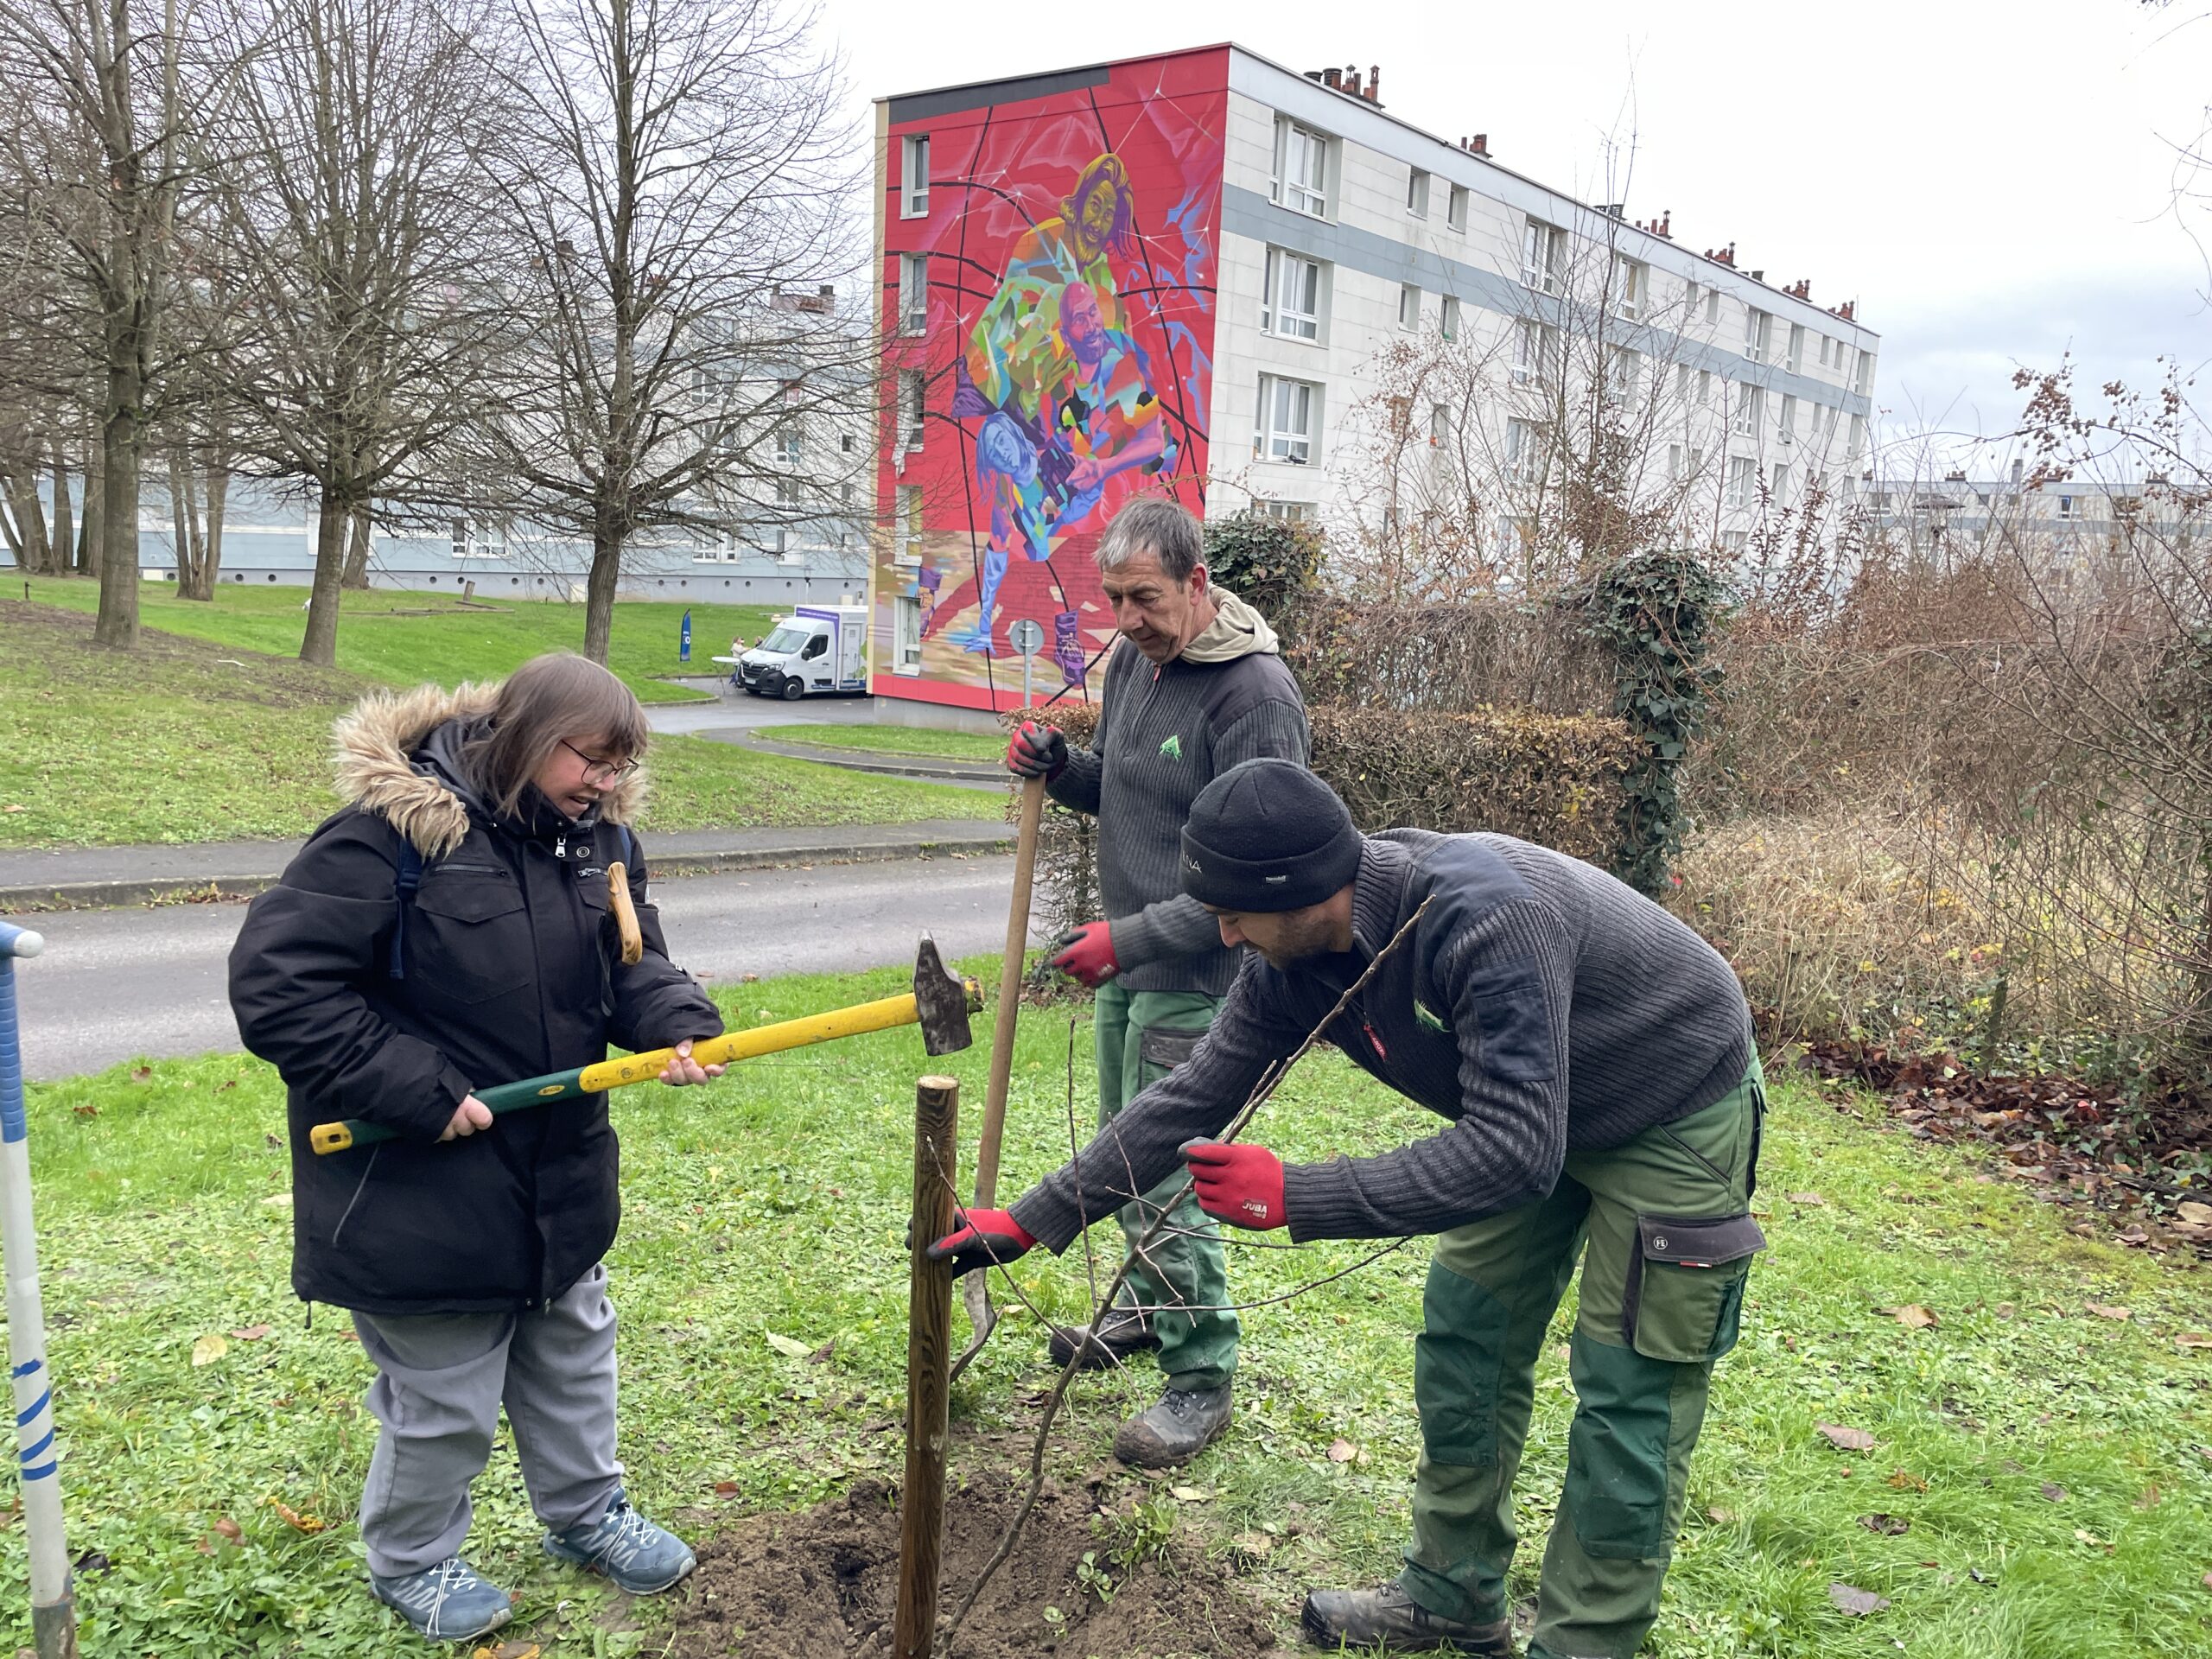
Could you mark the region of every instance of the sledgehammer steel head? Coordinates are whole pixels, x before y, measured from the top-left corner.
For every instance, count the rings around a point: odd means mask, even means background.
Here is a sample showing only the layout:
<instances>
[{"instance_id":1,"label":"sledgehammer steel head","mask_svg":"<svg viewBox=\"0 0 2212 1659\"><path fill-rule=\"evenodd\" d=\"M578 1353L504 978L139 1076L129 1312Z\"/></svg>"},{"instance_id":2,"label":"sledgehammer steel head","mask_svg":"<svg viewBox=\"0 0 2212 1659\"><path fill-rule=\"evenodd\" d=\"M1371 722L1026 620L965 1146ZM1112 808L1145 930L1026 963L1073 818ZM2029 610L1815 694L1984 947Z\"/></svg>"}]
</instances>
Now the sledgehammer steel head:
<instances>
[{"instance_id":1,"label":"sledgehammer steel head","mask_svg":"<svg viewBox=\"0 0 2212 1659\"><path fill-rule=\"evenodd\" d=\"M927 1055L933 1057L963 1051L972 1044L969 1014L980 1010L982 1003L981 987L976 980L953 976L945 967L933 939L925 936L919 944L913 979L913 990L918 1018Z\"/></svg>"}]
</instances>

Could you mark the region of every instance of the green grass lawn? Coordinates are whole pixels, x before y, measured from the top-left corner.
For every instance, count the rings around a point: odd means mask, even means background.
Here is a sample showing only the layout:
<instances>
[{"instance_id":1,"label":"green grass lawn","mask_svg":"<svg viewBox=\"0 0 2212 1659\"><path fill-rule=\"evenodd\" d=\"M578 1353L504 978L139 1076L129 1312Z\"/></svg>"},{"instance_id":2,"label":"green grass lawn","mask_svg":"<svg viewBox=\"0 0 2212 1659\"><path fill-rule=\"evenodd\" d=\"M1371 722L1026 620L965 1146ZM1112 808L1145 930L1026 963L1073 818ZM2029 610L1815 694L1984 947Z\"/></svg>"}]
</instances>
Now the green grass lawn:
<instances>
[{"instance_id":1,"label":"green grass lawn","mask_svg":"<svg viewBox=\"0 0 2212 1659\"><path fill-rule=\"evenodd\" d=\"M498 679L530 658L551 650L582 648L583 607L555 601L483 600L489 609L461 606L457 594L376 590L344 594L337 643L337 666L365 677L397 685ZM615 609L608 664L646 702L696 700L703 695L659 677L713 675L712 655L727 653L734 634L756 640L768 629L773 608L764 606L624 601ZM147 583L140 587L143 626L230 647L282 656L296 655L305 625L305 588L284 585L219 584L213 601L181 600L172 585ZM91 613L98 610L99 584L85 578L41 578L29 582L33 601ZM680 619L687 607L694 617L694 656L689 666L679 663ZM11 581L9 597L21 597L22 588Z\"/></svg>"},{"instance_id":2,"label":"green grass lawn","mask_svg":"<svg viewBox=\"0 0 2212 1659\"><path fill-rule=\"evenodd\" d=\"M0 848L80 844L172 843L304 835L337 806L330 785L330 728L335 715L375 684L358 675L149 632L140 652L125 656L91 649L86 619L48 607L0 601ZM871 823L992 816L998 803L973 791L864 774L692 738L664 736L652 746L646 830Z\"/></svg>"},{"instance_id":3,"label":"green grass lawn","mask_svg":"<svg viewBox=\"0 0 2212 1659\"><path fill-rule=\"evenodd\" d=\"M794 723L757 728L760 735L784 743L869 751L883 754L915 755L964 760L998 761L1007 752L1006 740L984 734L888 725Z\"/></svg>"},{"instance_id":4,"label":"green grass lawn","mask_svg":"<svg viewBox=\"0 0 2212 1659\"><path fill-rule=\"evenodd\" d=\"M1755 1271L1743 1345L1721 1367L1655 1651L1671 1659L1872 1659L1902 1651L1942 1659L2182 1659L2212 1649L2212 1354L2176 1343L2208 1323L2204 1272L2069 1233L2067 1212L2040 1205L1963 1155L1913 1141L1785 1077L1776 1086L1758 1205L1774 1247ZM319 1308L309 1328L288 1289L288 1182L278 1087L257 1063L215 1057L32 1089L29 1104L72 1548L110 1563L77 1579L88 1656L343 1655L420 1652L365 1592L353 1516L375 1429L358 1404L372 1374L339 1313ZM708 1091L630 1090L620 1098L626 1211L611 1267L623 1321L623 1457L640 1505L699 1536L734 1514L809 1505L863 1476L898 1478L903 1391L912 1079L925 1064L911 1032L890 1032L745 1065ZM1222 1552L1237 1533L1274 1528L1279 1543L1245 1578L1289 1625L1304 1586L1376 1580L1395 1569L1417 1436L1409 1390L1427 1247L1421 1243L1291 1303L1248 1312L1236 1427L1182 1478L1205 1501L1160 1500L1191 1548ZM603 1587L543 1560L510 1447L480 1481L471 1559L520 1595L518 1627L554 1659L653 1649L654 1607L619 1611ZM1384 1147L1435 1125L1326 1053L1294 1077L1254 1133L1294 1160ZM1068 1012L1026 1012L1015 1064L1003 1194L1064 1156ZM955 1394L956 1461L972 1468L985 1435L1026 1434L1045 1374L1036 1325L1014 1318ZM1570 1414L1563 1313L1545 1353L1520 1501L1527 1592L1560 1482ZM761 1022L895 991L897 969L865 976L783 979L716 992L734 1019ZM1157 1387L1144 1373L1081 1382L1055 1469L1071 1478L1104 1461L1114 1421ZM1363 1245L1236 1252L1231 1282L1249 1300L1283 1292L1357 1260ZM1017 1278L1052 1318L1079 1313L1084 1269L1075 1255L1022 1262ZM0 1529L0 1605L18 1640L28 1641L21 1525ZM970 1146L988 1057L984 1045L931 1065L963 1077ZM1889 1598L1887 1611L1854 1619L1830 1603L1834 1580ZM1841 1452L1815 1431L1821 1422L1866 1430L1874 1451ZM1087 1023L1079 1036L1076 1114L1093 1111ZM826 1364L785 1357L770 1337L836 1349ZM1933 1327L1910 1330L1882 1310L1912 1302L1935 1312ZM1897 1536L1861 1524L1878 1513L1909 1523ZM2088 1303L2131 1309L2126 1321L2090 1316ZM327 1524L298 1531L274 1503Z\"/></svg>"}]
</instances>

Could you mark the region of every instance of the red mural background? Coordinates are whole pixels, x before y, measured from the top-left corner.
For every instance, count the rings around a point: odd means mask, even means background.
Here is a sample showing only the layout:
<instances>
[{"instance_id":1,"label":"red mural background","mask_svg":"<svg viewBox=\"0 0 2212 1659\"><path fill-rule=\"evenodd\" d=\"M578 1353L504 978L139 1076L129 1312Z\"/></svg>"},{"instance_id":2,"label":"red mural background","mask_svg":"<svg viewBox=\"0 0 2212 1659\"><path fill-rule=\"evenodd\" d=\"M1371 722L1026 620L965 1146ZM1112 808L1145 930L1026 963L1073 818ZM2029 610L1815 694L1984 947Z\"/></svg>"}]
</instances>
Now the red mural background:
<instances>
[{"instance_id":1,"label":"red mural background","mask_svg":"<svg viewBox=\"0 0 2212 1659\"><path fill-rule=\"evenodd\" d=\"M987 87L893 100L883 172L881 314L886 403L876 517L892 531L877 543L874 691L986 709L1018 702L1023 666L1013 643L1016 623L1034 622L1043 645L1033 667L1038 696L1088 697L1114 633L1090 555L1118 505L1139 493L1166 493L1204 512L1229 53L1219 47ZM920 137L928 138L926 211L907 217L905 170Z\"/></svg>"}]
</instances>

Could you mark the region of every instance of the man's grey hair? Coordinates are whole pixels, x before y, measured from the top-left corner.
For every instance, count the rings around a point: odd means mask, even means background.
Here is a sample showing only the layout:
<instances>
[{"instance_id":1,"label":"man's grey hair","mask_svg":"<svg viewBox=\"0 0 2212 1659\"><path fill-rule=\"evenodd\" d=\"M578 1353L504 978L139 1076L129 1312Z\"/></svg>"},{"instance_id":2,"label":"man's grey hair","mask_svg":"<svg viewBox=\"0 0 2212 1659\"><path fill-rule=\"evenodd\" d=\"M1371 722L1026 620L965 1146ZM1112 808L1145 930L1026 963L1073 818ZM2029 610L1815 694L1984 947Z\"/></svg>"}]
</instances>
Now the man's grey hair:
<instances>
[{"instance_id":1,"label":"man's grey hair","mask_svg":"<svg viewBox=\"0 0 2212 1659\"><path fill-rule=\"evenodd\" d=\"M1178 585L1187 582L1204 560L1203 534L1199 518L1178 502L1161 497L1147 496L1127 504L1110 522L1094 555L1101 570L1112 570L1128 563L1132 558L1149 554L1158 558L1165 574Z\"/></svg>"}]
</instances>

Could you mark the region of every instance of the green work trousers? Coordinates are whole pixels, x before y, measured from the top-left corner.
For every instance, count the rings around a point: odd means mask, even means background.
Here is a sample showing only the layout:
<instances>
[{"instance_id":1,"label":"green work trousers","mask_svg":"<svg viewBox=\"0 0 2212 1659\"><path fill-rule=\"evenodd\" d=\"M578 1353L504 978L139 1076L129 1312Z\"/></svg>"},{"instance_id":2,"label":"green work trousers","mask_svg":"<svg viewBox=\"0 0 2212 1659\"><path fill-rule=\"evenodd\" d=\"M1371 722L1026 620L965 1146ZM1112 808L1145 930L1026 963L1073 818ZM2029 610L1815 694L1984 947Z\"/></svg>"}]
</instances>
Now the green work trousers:
<instances>
[{"instance_id":1,"label":"green work trousers","mask_svg":"<svg viewBox=\"0 0 2212 1659\"><path fill-rule=\"evenodd\" d=\"M1757 1056L1738 1087L1710 1107L1605 1151L1572 1154L1548 1198L1439 1236L1428 1279L1415 1357L1415 1392L1423 1437L1413 1501L1414 1536L1400 1584L1414 1601L1440 1616L1482 1622L1505 1616L1507 1573L1516 1544L1512 1487L1530 1421L1535 1360L1580 1255L1584 1268L1568 1368L1579 1403L1570 1428L1564 1487L1544 1557L1529 1659L1630 1659L1653 1623L1685 1503L1688 1467L1704 1415L1713 1363L1735 1344L1751 1254L1764 1243L1748 1212L1765 1097Z\"/></svg>"},{"instance_id":2,"label":"green work trousers","mask_svg":"<svg viewBox=\"0 0 2212 1659\"><path fill-rule=\"evenodd\" d=\"M1226 1384L1234 1372L1240 1328L1236 1313L1226 1311L1229 1298L1224 1251L1217 1225L1187 1192L1174 1208L1168 1226L1147 1245L1133 1266L1118 1300L1124 1305L1147 1308L1160 1340L1159 1361L1171 1387L1209 1390ZM1109 981L1096 994L1094 1028L1102 1128L1143 1090L1179 1065L1211 1021L1223 999L1199 993L1131 991ZM1187 1177L1179 1165L1170 1177L1117 1214L1131 1251Z\"/></svg>"}]
</instances>

